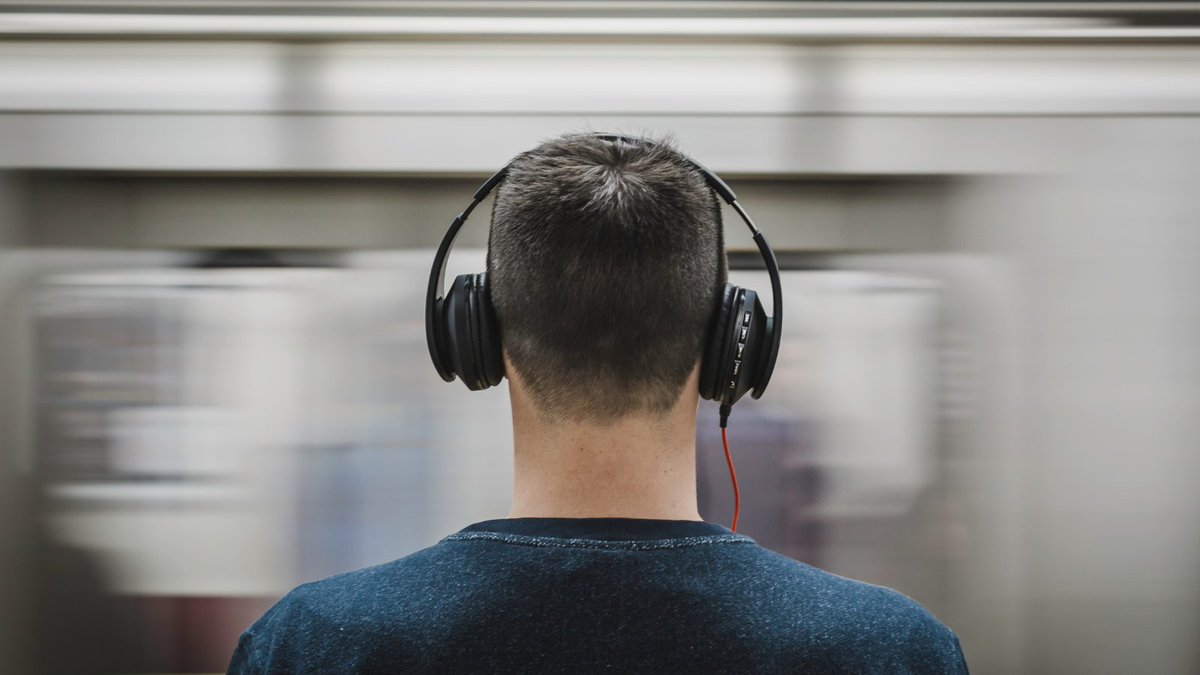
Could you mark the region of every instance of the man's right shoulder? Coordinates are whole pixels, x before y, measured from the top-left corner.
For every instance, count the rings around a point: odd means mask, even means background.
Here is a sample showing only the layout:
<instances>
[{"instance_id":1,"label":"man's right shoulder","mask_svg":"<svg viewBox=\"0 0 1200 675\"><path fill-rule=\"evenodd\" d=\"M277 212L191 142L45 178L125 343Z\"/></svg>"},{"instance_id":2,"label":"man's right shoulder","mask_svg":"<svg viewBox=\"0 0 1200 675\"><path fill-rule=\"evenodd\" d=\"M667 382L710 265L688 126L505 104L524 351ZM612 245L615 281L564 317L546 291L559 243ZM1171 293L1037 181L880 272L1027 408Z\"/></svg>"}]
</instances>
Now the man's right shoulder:
<instances>
[{"instance_id":1,"label":"man's right shoulder","mask_svg":"<svg viewBox=\"0 0 1200 675\"><path fill-rule=\"evenodd\" d=\"M761 547L761 564L756 566L759 589L773 594L784 608L782 622L804 638L802 649L829 664L843 663L849 672L927 673L966 673L967 669L957 636L920 603L893 589L843 577L800 562Z\"/></svg>"}]
</instances>

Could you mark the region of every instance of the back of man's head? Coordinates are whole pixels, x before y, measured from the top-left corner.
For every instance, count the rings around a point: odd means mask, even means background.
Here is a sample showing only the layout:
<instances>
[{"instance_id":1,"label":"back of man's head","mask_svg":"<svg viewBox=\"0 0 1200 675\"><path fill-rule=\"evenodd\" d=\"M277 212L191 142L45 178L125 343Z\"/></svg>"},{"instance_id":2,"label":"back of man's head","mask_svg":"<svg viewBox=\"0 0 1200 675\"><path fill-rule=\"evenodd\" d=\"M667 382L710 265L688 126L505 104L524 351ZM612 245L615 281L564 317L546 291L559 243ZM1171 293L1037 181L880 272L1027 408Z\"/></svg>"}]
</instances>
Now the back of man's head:
<instances>
[{"instance_id":1,"label":"back of man's head","mask_svg":"<svg viewBox=\"0 0 1200 675\"><path fill-rule=\"evenodd\" d=\"M632 413L663 414L673 407L699 358L727 271L719 203L696 168L668 143L615 141L589 134L573 134L554 139L516 157L495 199L489 239L488 263L489 285L504 348L540 415L548 421L579 420L602 424Z\"/></svg>"}]
</instances>

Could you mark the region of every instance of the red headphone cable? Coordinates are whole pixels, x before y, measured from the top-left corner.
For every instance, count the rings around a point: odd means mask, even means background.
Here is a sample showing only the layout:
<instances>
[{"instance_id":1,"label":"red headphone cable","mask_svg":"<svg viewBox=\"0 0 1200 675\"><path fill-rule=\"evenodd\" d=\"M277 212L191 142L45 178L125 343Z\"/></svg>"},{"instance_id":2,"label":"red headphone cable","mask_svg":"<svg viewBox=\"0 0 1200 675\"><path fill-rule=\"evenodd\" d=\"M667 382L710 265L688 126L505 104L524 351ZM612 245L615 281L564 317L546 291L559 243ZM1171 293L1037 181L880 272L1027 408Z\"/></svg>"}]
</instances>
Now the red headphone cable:
<instances>
[{"instance_id":1,"label":"red headphone cable","mask_svg":"<svg viewBox=\"0 0 1200 675\"><path fill-rule=\"evenodd\" d=\"M734 498L734 512L731 527L732 532L737 532L738 523L740 512L740 495L737 477L729 446L727 434L727 424L730 407L722 406L721 409L720 424L722 440L724 452L732 483Z\"/></svg>"}]
</instances>

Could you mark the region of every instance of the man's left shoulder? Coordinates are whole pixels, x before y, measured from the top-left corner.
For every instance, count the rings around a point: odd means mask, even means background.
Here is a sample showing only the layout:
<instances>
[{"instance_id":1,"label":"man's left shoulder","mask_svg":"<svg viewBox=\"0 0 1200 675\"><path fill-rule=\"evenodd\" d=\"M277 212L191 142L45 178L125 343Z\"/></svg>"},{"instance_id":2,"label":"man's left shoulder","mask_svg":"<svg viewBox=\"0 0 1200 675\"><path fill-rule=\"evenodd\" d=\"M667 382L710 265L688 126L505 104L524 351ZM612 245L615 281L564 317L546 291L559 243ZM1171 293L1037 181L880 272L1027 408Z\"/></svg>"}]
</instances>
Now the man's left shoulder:
<instances>
[{"instance_id":1,"label":"man's left shoulder","mask_svg":"<svg viewBox=\"0 0 1200 675\"><path fill-rule=\"evenodd\" d=\"M400 601L413 598L411 572L422 567L427 549L394 561L332 576L297 586L284 596L242 634L229 666L229 673L290 672L324 672L354 670L376 660L379 648L386 645L391 652L402 652L405 641L403 628L407 603Z\"/></svg>"}]
</instances>

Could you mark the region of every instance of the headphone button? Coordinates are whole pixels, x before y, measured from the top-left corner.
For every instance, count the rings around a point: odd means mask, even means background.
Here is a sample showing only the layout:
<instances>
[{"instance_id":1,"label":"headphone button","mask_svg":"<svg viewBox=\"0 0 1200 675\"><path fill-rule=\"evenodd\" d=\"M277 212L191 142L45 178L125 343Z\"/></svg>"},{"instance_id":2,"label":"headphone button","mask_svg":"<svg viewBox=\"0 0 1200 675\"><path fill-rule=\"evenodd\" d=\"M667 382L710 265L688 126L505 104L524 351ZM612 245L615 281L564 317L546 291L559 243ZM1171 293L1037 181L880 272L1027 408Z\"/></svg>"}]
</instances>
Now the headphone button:
<instances>
[{"instance_id":1,"label":"headphone button","mask_svg":"<svg viewBox=\"0 0 1200 675\"><path fill-rule=\"evenodd\" d=\"M742 358L745 347L746 346L744 342L739 342L736 347L736 356L739 360Z\"/></svg>"},{"instance_id":2,"label":"headphone button","mask_svg":"<svg viewBox=\"0 0 1200 675\"><path fill-rule=\"evenodd\" d=\"M733 369L732 374L735 376L739 374L741 363L740 359L733 362Z\"/></svg>"},{"instance_id":3,"label":"headphone button","mask_svg":"<svg viewBox=\"0 0 1200 675\"><path fill-rule=\"evenodd\" d=\"M748 334L748 328L745 327L741 328L739 340L744 342L747 338Z\"/></svg>"}]
</instances>

